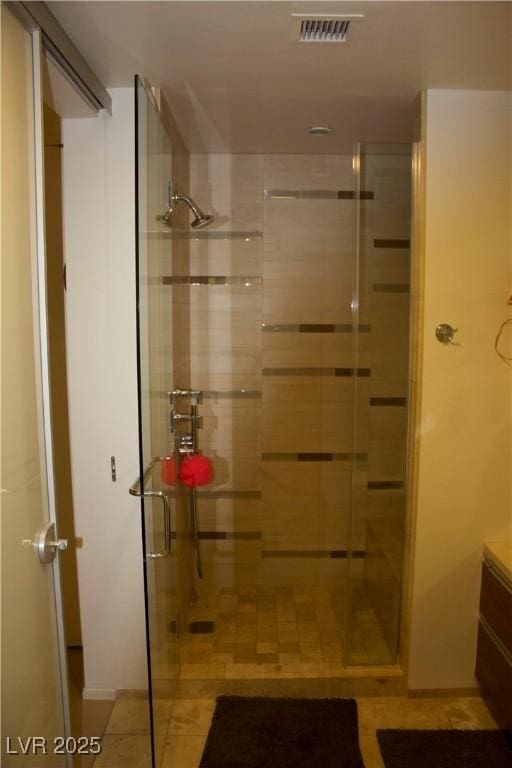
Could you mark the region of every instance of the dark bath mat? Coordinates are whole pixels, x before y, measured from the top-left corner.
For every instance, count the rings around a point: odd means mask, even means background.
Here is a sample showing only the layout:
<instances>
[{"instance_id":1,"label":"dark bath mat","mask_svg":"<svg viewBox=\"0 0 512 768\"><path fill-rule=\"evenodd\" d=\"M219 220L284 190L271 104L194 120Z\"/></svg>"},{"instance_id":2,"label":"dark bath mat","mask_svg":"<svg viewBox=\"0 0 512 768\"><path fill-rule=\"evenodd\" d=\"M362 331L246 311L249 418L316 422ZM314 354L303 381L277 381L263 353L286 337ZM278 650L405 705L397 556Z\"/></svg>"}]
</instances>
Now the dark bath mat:
<instances>
[{"instance_id":1,"label":"dark bath mat","mask_svg":"<svg viewBox=\"0 0 512 768\"><path fill-rule=\"evenodd\" d=\"M217 704L199 768L364 768L358 741L357 705L354 699L298 699L255 697L220 696L217 700Z\"/></svg>"},{"instance_id":2,"label":"dark bath mat","mask_svg":"<svg viewBox=\"0 0 512 768\"><path fill-rule=\"evenodd\" d=\"M512 738L509 732L497 730L393 730L377 730L378 741L386 768L512 768Z\"/></svg>"}]
</instances>

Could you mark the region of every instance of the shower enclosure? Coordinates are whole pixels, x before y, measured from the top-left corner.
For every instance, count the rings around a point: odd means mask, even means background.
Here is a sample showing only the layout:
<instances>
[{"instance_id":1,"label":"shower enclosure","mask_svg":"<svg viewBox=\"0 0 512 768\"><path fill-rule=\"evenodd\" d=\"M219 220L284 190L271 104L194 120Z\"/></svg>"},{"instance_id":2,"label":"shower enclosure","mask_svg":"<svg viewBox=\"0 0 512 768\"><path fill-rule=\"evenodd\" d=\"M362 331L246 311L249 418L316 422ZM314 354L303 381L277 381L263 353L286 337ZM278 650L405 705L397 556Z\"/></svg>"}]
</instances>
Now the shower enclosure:
<instances>
[{"instance_id":1,"label":"shower enclosure","mask_svg":"<svg viewBox=\"0 0 512 768\"><path fill-rule=\"evenodd\" d=\"M353 154L211 154L188 156L179 141L170 142L149 91L138 80L138 246L141 481L133 490L143 494L149 641L153 697L172 696L180 681L342 677L351 666L393 665L398 662L405 517L406 451L409 393L409 304L411 152L410 145L358 145ZM190 408L198 401L198 447L214 463L214 481L195 492L202 575L193 556L193 493L162 472L162 459L170 456L179 468L180 450L190 439ZM176 207L170 229L161 218L168 208L168 180L216 218L213 226L191 230L186 206ZM168 395L178 388L186 394L176 399ZM185 395L192 389L202 393L195 400Z\"/></svg>"}]
</instances>

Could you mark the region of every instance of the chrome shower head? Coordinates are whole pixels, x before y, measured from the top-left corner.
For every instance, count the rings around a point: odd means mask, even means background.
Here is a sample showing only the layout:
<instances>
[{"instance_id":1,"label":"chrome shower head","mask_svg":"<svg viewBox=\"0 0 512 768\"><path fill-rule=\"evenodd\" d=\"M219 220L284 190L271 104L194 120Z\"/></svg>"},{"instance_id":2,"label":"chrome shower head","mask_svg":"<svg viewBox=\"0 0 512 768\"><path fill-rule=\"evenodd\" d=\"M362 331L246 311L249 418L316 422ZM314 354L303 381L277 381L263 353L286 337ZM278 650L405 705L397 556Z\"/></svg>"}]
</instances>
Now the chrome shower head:
<instances>
[{"instance_id":1,"label":"chrome shower head","mask_svg":"<svg viewBox=\"0 0 512 768\"><path fill-rule=\"evenodd\" d=\"M209 225L213 222L215 217L213 215L205 214L192 198L175 193L171 196L170 203L170 207L168 213L163 219L165 224L171 225L170 216L176 203L184 202L188 205L195 217L190 226L194 229L201 229Z\"/></svg>"},{"instance_id":2,"label":"chrome shower head","mask_svg":"<svg viewBox=\"0 0 512 768\"><path fill-rule=\"evenodd\" d=\"M190 224L191 228L196 229L201 229L206 227L213 223L216 218L212 215L204 214L202 211L201 214L196 217Z\"/></svg>"}]
</instances>

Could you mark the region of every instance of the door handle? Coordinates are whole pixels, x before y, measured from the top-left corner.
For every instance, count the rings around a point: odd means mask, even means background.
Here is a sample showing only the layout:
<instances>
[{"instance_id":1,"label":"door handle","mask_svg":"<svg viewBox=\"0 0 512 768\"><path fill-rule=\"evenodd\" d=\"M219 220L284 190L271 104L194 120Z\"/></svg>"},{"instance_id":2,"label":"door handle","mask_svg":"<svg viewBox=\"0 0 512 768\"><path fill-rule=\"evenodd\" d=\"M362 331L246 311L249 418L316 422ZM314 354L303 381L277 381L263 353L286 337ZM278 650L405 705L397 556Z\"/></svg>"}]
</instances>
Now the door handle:
<instances>
[{"instance_id":1,"label":"door handle","mask_svg":"<svg viewBox=\"0 0 512 768\"><path fill-rule=\"evenodd\" d=\"M38 530L35 535L33 540L27 539L22 540L22 545L28 547L33 547L36 552L41 563L46 564L50 563L55 559L58 550L66 550L68 546L68 539L55 539L55 525L53 521L46 521Z\"/></svg>"},{"instance_id":2,"label":"door handle","mask_svg":"<svg viewBox=\"0 0 512 768\"><path fill-rule=\"evenodd\" d=\"M146 556L151 559L162 559L168 557L171 552L171 513L169 500L167 494L160 490L147 490L141 486L141 481L139 477L132 485L129 489L130 494L137 497L152 498L160 498L163 504L164 522L164 546L162 550L158 552L147 552ZM164 457L156 457L150 463L144 472L143 481L144 484L156 464L163 460Z\"/></svg>"}]
</instances>

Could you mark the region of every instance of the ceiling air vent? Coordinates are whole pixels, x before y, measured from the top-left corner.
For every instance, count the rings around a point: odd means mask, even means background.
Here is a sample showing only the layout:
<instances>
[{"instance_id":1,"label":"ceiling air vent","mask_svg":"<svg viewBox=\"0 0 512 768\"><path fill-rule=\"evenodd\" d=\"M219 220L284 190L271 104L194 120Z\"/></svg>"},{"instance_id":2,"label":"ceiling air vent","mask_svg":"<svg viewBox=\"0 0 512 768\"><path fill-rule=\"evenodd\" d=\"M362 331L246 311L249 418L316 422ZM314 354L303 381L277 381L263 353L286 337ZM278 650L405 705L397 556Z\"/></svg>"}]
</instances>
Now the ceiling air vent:
<instances>
[{"instance_id":1,"label":"ceiling air vent","mask_svg":"<svg viewBox=\"0 0 512 768\"><path fill-rule=\"evenodd\" d=\"M292 14L296 27L294 38L295 41L301 43L347 43L353 36L354 27L364 18L362 14L354 15L328 15L320 17L314 14L304 15L300 14Z\"/></svg>"}]
</instances>

